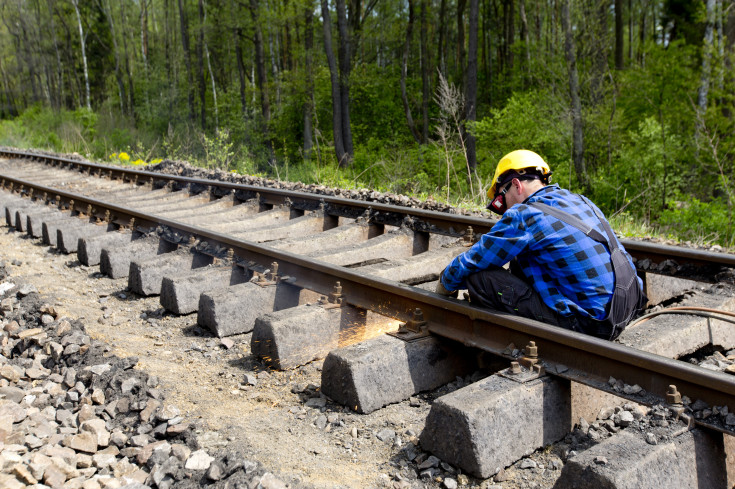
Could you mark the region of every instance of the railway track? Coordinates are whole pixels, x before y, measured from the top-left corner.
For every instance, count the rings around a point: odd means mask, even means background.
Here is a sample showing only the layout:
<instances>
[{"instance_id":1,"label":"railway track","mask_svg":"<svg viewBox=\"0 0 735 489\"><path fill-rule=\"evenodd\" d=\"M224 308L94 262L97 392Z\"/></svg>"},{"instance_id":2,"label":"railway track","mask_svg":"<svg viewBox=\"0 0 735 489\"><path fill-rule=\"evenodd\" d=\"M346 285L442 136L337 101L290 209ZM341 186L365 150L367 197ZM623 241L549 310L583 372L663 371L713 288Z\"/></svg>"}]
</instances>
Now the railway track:
<instances>
[{"instance_id":1,"label":"railway track","mask_svg":"<svg viewBox=\"0 0 735 489\"><path fill-rule=\"evenodd\" d=\"M322 391L358 411L367 412L416 393L373 384L387 393L377 400L366 400L356 385L345 386L344 363L350 360L328 352L404 324L393 336L420 346L439 336L522 365L514 366L527 383L544 376L586 385L648 406L678 400L670 385L689 398L714 406L735 408L735 383L732 376L617 343L606 342L532 321L473 307L465 301L446 299L430 292L443 267L479 234L491 228L491 220L292 191L124 169L58 158L5 151L0 166L0 199L9 225L42 239L64 252L77 253L82 264L97 265L111 277L129 273L129 288L140 295L160 295L162 307L178 314L198 313L198 322L221 336L252 331L253 351L277 368L288 368L329 354L324 365ZM730 275L735 256L627 240L624 244L642 271L713 282ZM446 364L431 372L425 367L425 381L415 381L412 389L423 390L453 379L458 366ZM731 434L726 414L690 418L690 423ZM296 318L317 329L305 332L282 326ZM237 306L245 301L249 312Z\"/></svg>"}]
</instances>

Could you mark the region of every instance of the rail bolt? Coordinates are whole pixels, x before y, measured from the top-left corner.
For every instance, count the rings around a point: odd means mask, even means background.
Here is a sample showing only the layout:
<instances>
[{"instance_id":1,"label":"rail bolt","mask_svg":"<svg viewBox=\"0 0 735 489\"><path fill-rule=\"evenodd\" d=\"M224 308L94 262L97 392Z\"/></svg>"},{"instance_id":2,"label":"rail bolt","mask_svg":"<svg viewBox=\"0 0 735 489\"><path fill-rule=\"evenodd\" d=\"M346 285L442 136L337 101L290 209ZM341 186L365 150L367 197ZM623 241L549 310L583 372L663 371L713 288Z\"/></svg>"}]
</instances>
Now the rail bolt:
<instances>
[{"instance_id":1,"label":"rail bolt","mask_svg":"<svg viewBox=\"0 0 735 489\"><path fill-rule=\"evenodd\" d=\"M522 371L520 364L516 361L512 361L510 365L510 373L514 375L517 375L523 372Z\"/></svg>"},{"instance_id":2,"label":"rail bolt","mask_svg":"<svg viewBox=\"0 0 735 489\"><path fill-rule=\"evenodd\" d=\"M268 272L266 277L269 282L274 282L277 280L279 264L275 261L271 263L271 267L269 272Z\"/></svg>"},{"instance_id":3,"label":"rail bolt","mask_svg":"<svg viewBox=\"0 0 735 489\"><path fill-rule=\"evenodd\" d=\"M682 399L681 394L677 389L675 385L669 385L668 390L666 394L666 402L669 404L681 404Z\"/></svg>"},{"instance_id":4,"label":"rail bolt","mask_svg":"<svg viewBox=\"0 0 735 489\"><path fill-rule=\"evenodd\" d=\"M474 231L473 229L470 225L466 230L464 236L463 235L463 240L465 244L472 244L474 240Z\"/></svg>"},{"instance_id":5,"label":"rail bolt","mask_svg":"<svg viewBox=\"0 0 735 489\"><path fill-rule=\"evenodd\" d=\"M538 348L535 343L534 341L530 341L528 345L526 346L524 350L525 356L529 357L530 358L538 358Z\"/></svg>"},{"instance_id":6,"label":"rail bolt","mask_svg":"<svg viewBox=\"0 0 735 489\"><path fill-rule=\"evenodd\" d=\"M343 295L342 290L341 282L337 281L334 286L333 291L329 294L328 301L333 304L341 304Z\"/></svg>"}]
</instances>

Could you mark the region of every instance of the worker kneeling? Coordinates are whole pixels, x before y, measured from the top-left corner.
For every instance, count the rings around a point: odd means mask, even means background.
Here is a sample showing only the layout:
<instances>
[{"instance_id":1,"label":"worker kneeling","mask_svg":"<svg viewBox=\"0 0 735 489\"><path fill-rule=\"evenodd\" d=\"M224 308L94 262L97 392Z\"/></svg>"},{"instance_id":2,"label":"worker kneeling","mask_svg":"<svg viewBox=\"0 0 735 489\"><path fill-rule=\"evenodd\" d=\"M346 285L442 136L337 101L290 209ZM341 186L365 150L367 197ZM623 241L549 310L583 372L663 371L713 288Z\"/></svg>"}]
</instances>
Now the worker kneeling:
<instances>
[{"instance_id":1,"label":"worker kneeling","mask_svg":"<svg viewBox=\"0 0 735 489\"><path fill-rule=\"evenodd\" d=\"M503 217L468 250L455 258L442 273L437 288L438 294L449 295L462 288L468 288L471 302L604 339L615 339L630 321L636 317L647 301L631 260L600 210L586 198L549 183L551 171L547 163L535 152L517 149L500 159L488 196L493 199L487 207ZM502 268L510 261L510 271Z\"/></svg>"}]
</instances>

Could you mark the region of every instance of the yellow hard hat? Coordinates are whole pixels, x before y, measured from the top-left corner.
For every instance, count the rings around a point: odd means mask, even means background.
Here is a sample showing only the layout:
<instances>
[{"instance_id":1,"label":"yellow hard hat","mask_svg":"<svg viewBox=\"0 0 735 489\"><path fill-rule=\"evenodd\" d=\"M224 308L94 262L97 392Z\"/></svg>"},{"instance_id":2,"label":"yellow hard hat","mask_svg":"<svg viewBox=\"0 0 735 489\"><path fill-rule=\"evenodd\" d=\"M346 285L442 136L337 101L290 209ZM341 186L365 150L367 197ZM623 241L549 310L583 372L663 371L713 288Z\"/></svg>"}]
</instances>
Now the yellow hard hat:
<instances>
[{"instance_id":1,"label":"yellow hard hat","mask_svg":"<svg viewBox=\"0 0 735 489\"><path fill-rule=\"evenodd\" d=\"M502 183L502 179L503 175L510 171L514 171L521 175L530 170L538 174L543 181L548 182L548 178L552 173L549 166L539 154L529 150L517 150L507 154L501 158L498 164L493 178L492 185L487 193L488 198L492 199L495 195L498 184Z\"/></svg>"}]
</instances>

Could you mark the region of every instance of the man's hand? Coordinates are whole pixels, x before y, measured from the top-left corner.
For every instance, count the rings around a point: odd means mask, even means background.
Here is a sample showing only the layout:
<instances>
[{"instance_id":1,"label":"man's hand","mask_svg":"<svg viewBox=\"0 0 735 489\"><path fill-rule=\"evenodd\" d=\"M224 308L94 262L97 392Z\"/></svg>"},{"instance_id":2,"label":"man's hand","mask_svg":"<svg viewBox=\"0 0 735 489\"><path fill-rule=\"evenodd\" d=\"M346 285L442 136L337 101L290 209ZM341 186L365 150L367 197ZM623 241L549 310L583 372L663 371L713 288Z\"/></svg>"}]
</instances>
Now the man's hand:
<instances>
[{"instance_id":1,"label":"man's hand","mask_svg":"<svg viewBox=\"0 0 735 489\"><path fill-rule=\"evenodd\" d=\"M450 291L445 288L442 283L440 279L437 283L437 284L435 292L438 294L445 296L457 297L458 293L458 291Z\"/></svg>"}]
</instances>

